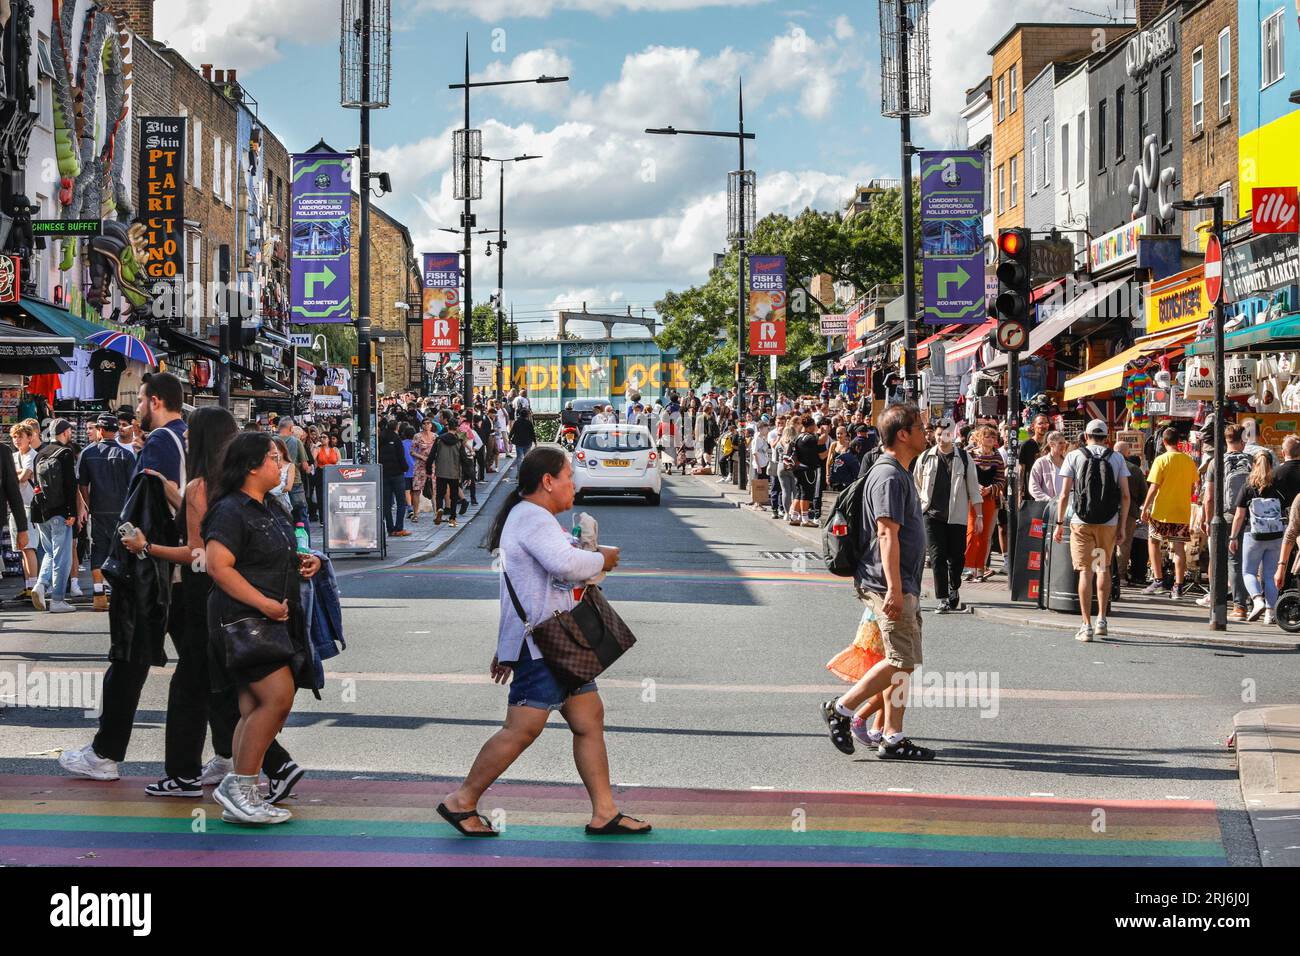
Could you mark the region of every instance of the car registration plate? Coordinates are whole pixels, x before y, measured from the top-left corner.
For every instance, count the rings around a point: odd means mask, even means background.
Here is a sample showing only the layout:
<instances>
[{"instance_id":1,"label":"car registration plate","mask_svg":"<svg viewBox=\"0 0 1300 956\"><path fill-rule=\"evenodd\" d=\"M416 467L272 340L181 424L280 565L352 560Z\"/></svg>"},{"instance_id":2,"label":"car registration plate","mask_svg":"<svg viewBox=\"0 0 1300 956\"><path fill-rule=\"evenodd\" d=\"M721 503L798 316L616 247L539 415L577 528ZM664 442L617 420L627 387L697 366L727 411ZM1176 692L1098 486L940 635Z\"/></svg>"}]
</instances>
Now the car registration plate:
<instances>
[{"instance_id":1,"label":"car registration plate","mask_svg":"<svg viewBox=\"0 0 1300 956\"><path fill-rule=\"evenodd\" d=\"M626 459L608 459L603 462L608 467L630 467L630 461Z\"/></svg>"}]
</instances>

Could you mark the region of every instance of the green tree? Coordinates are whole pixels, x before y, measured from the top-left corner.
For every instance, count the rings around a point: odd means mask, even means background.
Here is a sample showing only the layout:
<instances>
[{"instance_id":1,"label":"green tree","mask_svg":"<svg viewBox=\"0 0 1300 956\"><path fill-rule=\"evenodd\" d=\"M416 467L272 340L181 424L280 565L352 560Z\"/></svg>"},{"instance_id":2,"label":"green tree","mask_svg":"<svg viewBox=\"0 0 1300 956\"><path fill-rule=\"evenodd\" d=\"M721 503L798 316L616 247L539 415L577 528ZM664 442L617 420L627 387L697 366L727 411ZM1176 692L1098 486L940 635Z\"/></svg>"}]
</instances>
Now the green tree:
<instances>
[{"instance_id":1,"label":"green tree","mask_svg":"<svg viewBox=\"0 0 1300 956\"><path fill-rule=\"evenodd\" d=\"M757 223L747 254L784 255L787 260L787 354L778 359L777 389L796 393L808 390L808 377L797 368L806 357L825 351L825 340L820 334L820 314L834 310L834 302L820 302L812 293L811 277L824 273L864 291L878 285L902 283L901 188L879 194L868 209L847 221L842 214L806 209L795 218L773 213ZM656 340L662 349L676 348L693 386L707 381L724 387L734 381L738 309L737 254L733 249L710 273L705 283L679 292L670 290L655 305L666 326ZM916 282L920 283L919 229L914 240ZM748 364L751 373L762 360L766 377L767 359L750 357ZM914 195L914 214L920 202Z\"/></svg>"},{"instance_id":2,"label":"green tree","mask_svg":"<svg viewBox=\"0 0 1300 956\"><path fill-rule=\"evenodd\" d=\"M323 336L326 344L326 349L299 349L299 355L306 360L318 363L324 362L327 356L330 363L337 366L349 367L352 357L357 354L357 335L355 326L351 323L328 323L295 327L298 332L310 332L313 336L313 342L318 341L315 336Z\"/></svg>"},{"instance_id":3,"label":"green tree","mask_svg":"<svg viewBox=\"0 0 1300 956\"><path fill-rule=\"evenodd\" d=\"M490 303L480 303L474 307L472 314L472 334L474 342L496 342L496 312ZM515 341L518 336L517 328L512 327L507 316L503 325L503 341Z\"/></svg>"}]
</instances>

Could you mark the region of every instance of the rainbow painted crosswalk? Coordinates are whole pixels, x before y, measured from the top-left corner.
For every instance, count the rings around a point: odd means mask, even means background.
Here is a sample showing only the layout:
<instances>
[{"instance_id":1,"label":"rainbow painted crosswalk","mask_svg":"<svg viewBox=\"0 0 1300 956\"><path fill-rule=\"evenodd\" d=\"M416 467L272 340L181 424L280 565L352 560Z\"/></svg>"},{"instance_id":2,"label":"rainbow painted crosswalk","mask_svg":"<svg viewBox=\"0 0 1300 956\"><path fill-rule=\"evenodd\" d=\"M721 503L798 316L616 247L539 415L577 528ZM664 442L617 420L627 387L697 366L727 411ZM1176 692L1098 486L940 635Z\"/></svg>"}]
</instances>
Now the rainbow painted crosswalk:
<instances>
[{"instance_id":1,"label":"rainbow painted crosswalk","mask_svg":"<svg viewBox=\"0 0 1300 956\"><path fill-rule=\"evenodd\" d=\"M952 865L999 866L1221 866L1228 863L1214 803L1186 801L1080 801L884 793L707 790L623 788L616 795L623 810L654 823L654 833L644 837L588 837L582 832L590 810L581 787L555 784L501 784L489 791L479 808L506 829L502 837L488 840L460 837L435 814L436 802L451 788L446 782L308 778L286 805L296 813L292 822L265 830L225 824L212 800L146 798L144 777L108 783L49 776L0 777L0 865L119 866L553 866L566 865L705 866Z\"/></svg>"}]
</instances>

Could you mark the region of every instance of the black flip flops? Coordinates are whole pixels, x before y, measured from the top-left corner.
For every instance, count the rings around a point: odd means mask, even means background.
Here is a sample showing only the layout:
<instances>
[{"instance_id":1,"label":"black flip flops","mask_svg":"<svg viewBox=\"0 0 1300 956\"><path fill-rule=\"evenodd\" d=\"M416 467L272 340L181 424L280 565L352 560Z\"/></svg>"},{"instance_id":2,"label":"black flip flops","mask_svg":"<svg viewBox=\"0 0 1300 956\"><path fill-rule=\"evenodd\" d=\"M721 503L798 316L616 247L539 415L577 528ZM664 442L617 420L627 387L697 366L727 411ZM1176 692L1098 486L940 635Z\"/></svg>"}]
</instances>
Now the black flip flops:
<instances>
[{"instance_id":1,"label":"black flip flops","mask_svg":"<svg viewBox=\"0 0 1300 956\"><path fill-rule=\"evenodd\" d=\"M475 810L460 812L451 811L441 802L437 807L438 814L463 835L471 837L497 837L501 834L491 827L490 821ZM476 816L489 829L485 831L478 831L466 829L463 825L463 821Z\"/></svg>"},{"instance_id":2,"label":"black flip flops","mask_svg":"<svg viewBox=\"0 0 1300 956\"><path fill-rule=\"evenodd\" d=\"M625 819L640 823L644 821L626 815L620 812L604 825L598 828L592 826L588 824L585 829L586 834L599 836L610 835L639 835L651 832L652 826L636 829L625 826L621 822Z\"/></svg>"}]
</instances>

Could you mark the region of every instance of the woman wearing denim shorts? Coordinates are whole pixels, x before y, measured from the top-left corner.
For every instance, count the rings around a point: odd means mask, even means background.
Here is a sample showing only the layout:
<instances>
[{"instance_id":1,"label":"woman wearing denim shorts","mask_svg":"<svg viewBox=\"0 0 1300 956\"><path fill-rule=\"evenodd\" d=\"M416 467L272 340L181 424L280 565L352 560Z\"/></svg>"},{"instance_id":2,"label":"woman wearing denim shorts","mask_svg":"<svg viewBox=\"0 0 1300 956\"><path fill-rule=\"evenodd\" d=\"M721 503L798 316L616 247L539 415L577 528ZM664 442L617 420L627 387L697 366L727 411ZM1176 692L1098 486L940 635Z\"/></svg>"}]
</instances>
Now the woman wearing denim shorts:
<instances>
[{"instance_id":1,"label":"woman wearing denim shorts","mask_svg":"<svg viewBox=\"0 0 1300 956\"><path fill-rule=\"evenodd\" d=\"M464 836L493 837L500 834L476 809L480 797L541 733L551 712L558 709L575 736L574 759L593 806L588 835L637 835L650 832L650 825L619 812L611 792L604 734L603 705L594 680L569 691L559 683L541 656L528 626L516 610L503 574L500 589L500 622L496 652L489 669L496 684L511 678L505 725L482 747L463 783L438 806L438 813ZM554 517L572 508L574 492L572 468L567 455L556 446L533 447L520 461L517 484L492 526L488 540L529 622L540 622L557 611L571 610L575 604L574 591L581 583L618 565L618 548L602 547L596 552L579 549Z\"/></svg>"}]
</instances>

